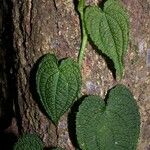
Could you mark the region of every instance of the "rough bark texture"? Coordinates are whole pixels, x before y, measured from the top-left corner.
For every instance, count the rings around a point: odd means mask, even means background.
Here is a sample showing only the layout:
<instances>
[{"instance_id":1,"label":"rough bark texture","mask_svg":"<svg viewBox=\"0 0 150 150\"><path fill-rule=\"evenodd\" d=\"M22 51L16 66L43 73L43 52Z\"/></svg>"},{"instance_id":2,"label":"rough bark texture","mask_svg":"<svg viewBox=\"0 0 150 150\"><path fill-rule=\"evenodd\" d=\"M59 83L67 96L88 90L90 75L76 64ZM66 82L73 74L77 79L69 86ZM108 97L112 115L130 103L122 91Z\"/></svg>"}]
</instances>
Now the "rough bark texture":
<instances>
[{"instance_id":1,"label":"rough bark texture","mask_svg":"<svg viewBox=\"0 0 150 150\"><path fill-rule=\"evenodd\" d=\"M7 6L6 0L0 0L0 149L4 149L8 150L12 149L14 143L16 142L17 138L15 134L13 133L17 133L17 127L15 123L15 119L11 119L14 117L13 108L13 102L15 98L16 100L16 74L14 73L15 69L15 56L15 51L13 51L12 34L12 24L11 11L7 11L12 9L11 5Z\"/></svg>"},{"instance_id":2,"label":"rough bark texture","mask_svg":"<svg viewBox=\"0 0 150 150\"><path fill-rule=\"evenodd\" d=\"M57 133L55 127L47 117L43 113L43 111L38 103L38 99L36 95L34 83L36 67L35 63L44 53L55 53L59 58L68 57L72 57L76 58L80 44L80 29L78 15L75 10L75 5L78 1L66 0L28 0L24 1L16 0L12 0L13 8L14 39L14 46L17 56L18 62L17 85L18 92L17 103L19 107L20 118L19 119L19 128L23 132L37 132L41 137L45 143L45 146L54 146L58 145L68 150L74 148L69 139L67 125L67 120L66 113L60 120ZM131 25L130 42L129 51L125 59L125 73L124 78L121 82L128 86L132 90L140 109L141 117L141 133L138 148L140 150L146 150L150 149L150 74L150 70L147 64L146 65L147 52L150 47L150 41L149 37L150 33L150 0L122 0L129 12ZM83 77L83 83L82 94L100 94L103 98L109 88L110 89L116 83L113 78L111 71L108 68L103 58L97 54L95 50L88 44L84 59L82 71ZM93 0L86 2L89 4L97 3L101 1Z\"/></svg>"},{"instance_id":3,"label":"rough bark texture","mask_svg":"<svg viewBox=\"0 0 150 150\"><path fill-rule=\"evenodd\" d=\"M17 52L18 64L17 87L18 85L18 104L20 112L20 117L19 122L21 126L22 132L37 132L41 137L47 146L56 146L58 140L55 126L52 124L46 116L44 116L37 103L38 98L37 98L34 84L36 65L34 68L34 65L41 56L46 53L56 53L59 58L69 56L74 56L75 52L77 52L75 47L76 43L76 37L74 33L78 32L74 30L76 25L78 25L78 17L74 18L75 14L74 7L70 8L70 11L67 7L69 6L66 1L52 1L47 0L45 1L41 0L37 1L33 0L28 0L23 2L14 0L13 3L14 8L13 9L14 33L14 46ZM70 150L70 142L67 137L65 148ZM61 145L61 139L60 142Z\"/></svg>"}]
</instances>

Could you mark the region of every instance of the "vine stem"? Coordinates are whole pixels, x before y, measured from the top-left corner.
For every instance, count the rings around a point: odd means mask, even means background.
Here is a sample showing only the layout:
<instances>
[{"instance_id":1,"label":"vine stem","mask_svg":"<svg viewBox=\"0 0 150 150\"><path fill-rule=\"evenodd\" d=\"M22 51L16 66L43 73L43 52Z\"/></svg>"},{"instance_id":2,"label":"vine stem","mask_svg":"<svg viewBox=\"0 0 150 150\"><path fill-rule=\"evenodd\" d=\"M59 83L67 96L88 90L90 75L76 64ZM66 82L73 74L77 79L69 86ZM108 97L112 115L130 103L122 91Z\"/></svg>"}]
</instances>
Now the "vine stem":
<instances>
[{"instance_id":1,"label":"vine stem","mask_svg":"<svg viewBox=\"0 0 150 150\"><path fill-rule=\"evenodd\" d=\"M81 35L82 33L81 37L82 36L80 49L79 52L78 59L79 67L81 68L84 55L84 53L86 46L88 38L86 32L84 18L84 12L85 4L85 0L79 0L78 9L80 17L80 22L81 20L80 24L81 22Z\"/></svg>"}]
</instances>

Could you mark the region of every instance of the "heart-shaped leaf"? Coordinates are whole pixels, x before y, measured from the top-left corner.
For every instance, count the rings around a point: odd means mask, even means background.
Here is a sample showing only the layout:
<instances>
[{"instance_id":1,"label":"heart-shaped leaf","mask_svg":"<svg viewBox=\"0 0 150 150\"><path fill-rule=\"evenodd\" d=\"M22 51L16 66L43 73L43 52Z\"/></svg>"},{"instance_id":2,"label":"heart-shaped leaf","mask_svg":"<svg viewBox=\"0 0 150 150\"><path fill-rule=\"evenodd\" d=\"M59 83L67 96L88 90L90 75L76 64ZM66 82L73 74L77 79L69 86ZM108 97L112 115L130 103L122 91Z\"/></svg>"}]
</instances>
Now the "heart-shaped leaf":
<instances>
[{"instance_id":1,"label":"heart-shaped leaf","mask_svg":"<svg viewBox=\"0 0 150 150\"><path fill-rule=\"evenodd\" d=\"M85 11L85 21L87 32L89 35L91 39L98 48L100 50L110 58L114 63L117 75L121 78L123 73L123 57L128 47L129 27L129 18L125 10L120 5L118 1L114 0L109 0L105 2L104 7L103 9L100 8L96 6L87 7Z\"/></svg>"},{"instance_id":2,"label":"heart-shaped leaf","mask_svg":"<svg viewBox=\"0 0 150 150\"><path fill-rule=\"evenodd\" d=\"M14 149L15 150L43 150L44 145L43 144L41 140L37 135L33 134L24 134L23 136L19 138L18 142L15 144Z\"/></svg>"},{"instance_id":3,"label":"heart-shaped leaf","mask_svg":"<svg viewBox=\"0 0 150 150\"><path fill-rule=\"evenodd\" d=\"M36 77L36 83L38 94L39 92L40 99L47 113L51 118L56 125L59 119L69 108L75 100L80 90L81 84L81 79L80 70L78 64L71 59L70 58L63 60L59 63L55 56L51 54L48 54L44 56L39 65Z\"/></svg>"},{"instance_id":4,"label":"heart-shaped leaf","mask_svg":"<svg viewBox=\"0 0 150 150\"><path fill-rule=\"evenodd\" d=\"M125 86L121 85L117 85L116 87L112 89L108 95L108 97L105 101L100 98L101 97L95 96L90 96L86 98L85 99L82 103L79 108L79 112L77 114L76 124L77 138L81 149L84 150L135 150L138 139L140 128L140 118L138 108L136 103L131 93Z\"/></svg>"}]
</instances>

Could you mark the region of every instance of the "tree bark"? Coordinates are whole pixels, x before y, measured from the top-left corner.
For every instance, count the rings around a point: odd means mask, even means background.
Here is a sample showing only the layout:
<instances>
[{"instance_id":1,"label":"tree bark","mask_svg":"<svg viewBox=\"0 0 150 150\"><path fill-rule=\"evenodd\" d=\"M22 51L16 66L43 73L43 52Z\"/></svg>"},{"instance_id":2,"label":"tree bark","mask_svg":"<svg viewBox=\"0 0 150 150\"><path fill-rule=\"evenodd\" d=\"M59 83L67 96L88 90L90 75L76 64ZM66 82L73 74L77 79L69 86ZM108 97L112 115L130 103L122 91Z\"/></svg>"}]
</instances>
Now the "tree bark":
<instances>
[{"instance_id":1,"label":"tree bark","mask_svg":"<svg viewBox=\"0 0 150 150\"><path fill-rule=\"evenodd\" d=\"M43 140L46 146L55 146L59 145L59 141L61 145L61 138L58 142L57 137L59 133L56 133L56 128L48 118L44 115L42 110L39 107L37 103L38 99L36 95L35 78L36 62L43 54L48 53L55 53L60 58L70 56L75 56L76 50L74 44L80 40L75 40L77 36L76 33L72 34L73 32L77 32L74 26L78 25L78 21L77 14L75 14L74 9L73 3L68 3L65 1L60 1L48 0L44 1L42 0L34 1L36 0L17 1L12 1L13 5L13 12L14 34L14 46L17 53L18 63L17 85L18 89L18 98L19 114L19 127L22 132L34 132L38 133ZM66 143L67 147L63 145L66 149L70 149L70 141L67 139ZM69 5L73 8L69 10L66 9Z\"/></svg>"},{"instance_id":2,"label":"tree bark","mask_svg":"<svg viewBox=\"0 0 150 150\"><path fill-rule=\"evenodd\" d=\"M55 53L59 58L68 57L76 58L80 44L80 26L78 14L76 13L75 8L77 1L72 2L71 0L28 0L24 1L16 0L12 0L13 10L12 8L14 31L13 41L14 49L16 52L18 64L17 79L17 92L16 113L18 121L19 131L23 132L38 133L43 140L46 147L53 146L60 146L68 150L74 148L69 139L69 136L67 130L67 115L62 116L57 129L47 117L38 102L35 85L35 79L36 65L39 58L46 53ZM125 59L125 74L124 78L121 82L128 86L133 92L139 105L142 119L141 136L138 149L148 149L149 145L150 136L144 135L150 121L148 109L150 109L150 106L147 106L146 102L142 102L144 97L147 101L150 96L148 90L150 87L150 82L148 78L149 70L145 65L147 50L150 45L148 36L150 33L149 28L149 19L150 17L149 12L150 4L148 0L143 0L142 2L135 0L122 0L129 12L131 25L129 52ZM83 83L82 94L98 94L103 97L108 89L109 89L115 84L111 71L108 69L106 64L102 57L97 54L90 45L88 45L84 59L82 71L83 77ZM91 1L87 1L88 4L97 3L101 1L93 0ZM140 90L145 86L145 91ZM136 47L136 52L134 51Z\"/></svg>"}]
</instances>

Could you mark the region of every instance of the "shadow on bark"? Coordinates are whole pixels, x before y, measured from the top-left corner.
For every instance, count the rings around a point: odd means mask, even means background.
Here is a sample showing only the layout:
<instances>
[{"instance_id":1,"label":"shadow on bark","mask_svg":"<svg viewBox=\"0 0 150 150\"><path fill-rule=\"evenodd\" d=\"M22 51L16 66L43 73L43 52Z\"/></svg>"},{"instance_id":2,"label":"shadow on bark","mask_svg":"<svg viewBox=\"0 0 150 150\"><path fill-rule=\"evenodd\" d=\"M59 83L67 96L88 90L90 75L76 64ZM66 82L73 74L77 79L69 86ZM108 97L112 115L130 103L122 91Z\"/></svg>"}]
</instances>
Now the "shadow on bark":
<instances>
[{"instance_id":1,"label":"shadow on bark","mask_svg":"<svg viewBox=\"0 0 150 150\"><path fill-rule=\"evenodd\" d=\"M93 48L105 61L107 65L107 67L112 73L114 79L116 79L116 69L115 69L113 61L106 55L103 53L102 52L102 51L97 48L97 45L96 47L90 38L89 39L90 45L92 46L92 50Z\"/></svg>"},{"instance_id":2,"label":"shadow on bark","mask_svg":"<svg viewBox=\"0 0 150 150\"><path fill-rule=\"evenodd\" d=\"M2 1L3 9L3 25L2 40L2 44L4 56L5 70L4 70L6 78L7 85L6 92L6 98L2 106L3 107L4 115L1 119L0 122L0 129L1 131L5 129L11 124L12 118L12 117L16 115L18 122L18 126L19 124L20 120L18 104L17 99L17 76L16 78L17 70L17 60L16 53L13 47L13 25L12 10L13 6L11 0L4 0ZM14 114L13 105L14 103L15 105L15 110L16 112ZM6 135L9 136L9 135L10 134Z\"/></svg>"},{"instance_id":3,"label":"shadow on bark","mask_svg":"<svg viewBox=\"0 0 150 150\"><path fill-rule=\"evenodd\" d=\"M5 150L13 150L13 147L14 145L17 141L17 137L12 133L8 133L0 132L0 149Z\"/></svg>"},{"instance_id":4,"label":"shadow on bark","mask_svg":"<svg viewBox=\"0 0 150 150\"><path fill-rule=\"evenodd\" d=\"M76 129L76 116L79 109L79 107L82 102L85 98L86 97L88 96L86 95L83 96L75 102L73 106L72 105L71 110L69 114L68 115L68 130L71 141L74 146L74 147L79 149L79 145L77 140Z\"/></svg>"}]
</instances>

